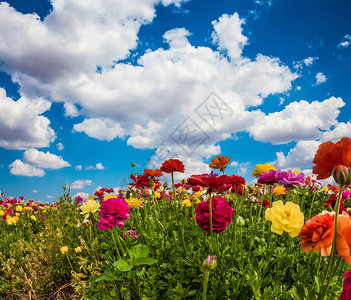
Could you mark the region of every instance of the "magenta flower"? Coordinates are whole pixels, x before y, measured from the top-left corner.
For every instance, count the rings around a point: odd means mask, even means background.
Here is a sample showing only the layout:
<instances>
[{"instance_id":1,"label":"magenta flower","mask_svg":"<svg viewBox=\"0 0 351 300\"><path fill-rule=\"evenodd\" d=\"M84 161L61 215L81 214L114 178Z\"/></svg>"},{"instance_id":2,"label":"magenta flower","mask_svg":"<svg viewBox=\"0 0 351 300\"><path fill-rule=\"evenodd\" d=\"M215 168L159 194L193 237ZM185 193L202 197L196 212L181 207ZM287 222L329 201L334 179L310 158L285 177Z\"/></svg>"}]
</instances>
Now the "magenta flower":
<instances>
[{"instance_id":1,"label":"magenta flower","mask_svg":"<svg viewBox=\"0 0 351 300\"><path fill-rule=\"evenodd\" d=\"M80 196L76 196L75 198L76 204L81 204L83 202L83 198Z\"/></svg>"},{"instance_id":2,"label":"magenta flower","mask_svg":"<svg viewBox=\"0 0 351 300\"><path fill-rule=\"evenodd\" d=\"M303 173L297 174L294 173L290 170L286 172L287 171L276 170L276 177L277 183L279 183L283 185L287 188L297 186L304 186L305 176Z\"/></svg>"},{"instance_id":3,"label":"magenta flower","mask_svg":"<svg viewBox=\"0 0 351 300\"><path fill-rule=\"evenodd\" d=\"M341 294L340 295L340 300L344 300L351 299L351 270L348 271L344 273L344 275L345 278L343 284L343 290Z\"/></svg>"},{"instance_id":4,"label":"magenta flower","mask_svg":"<svg viewBox=\"0 0 351 300\"><path fill-rule=\"evenodd\" d=\"M102 230L106 230L112 227L125 227L124 220L129 219L130 215L129 216L130 208L128 204L127 204L125 200L118 198L111 198L103 202L102 201L100 212L100 219L98 223L98 228Z\"/></svg>"},{"instance_id":5,"label":"magenta flower","mask_svg":"<svg viewBox=\"0 0 351 300\"><path fill-rule=\"evenodd\" d=\"M221 197L217 196L212 198L212 222L213 232L220 233L231 223L234 210L228 203L226 200ZM197 207L195 208L196 220L197 224L208 234L211 232L210 225L210 219L209 200L197 204Z\"/></svg>"},{"instance_id":6,"label":"magenta flower","mask_svg":"<svg viewBox=\"0 0 351 300\"><path fill-rule=\"evenodd\" d=\"M122 235L124 240L125 239L129 236L127 235L130 234L129 235L134 239L138 238L138 235L137 235L135 230L128 230L128 234L127 234L127 233L122 233L124 234Z\"/></svg>"},{"instance_id":7,"label":"magenta flower","mask_svg":"<svg viewBox=\"0 0 351 300\"><path fill-rule=\"evenodd\" d=\"M277 182L276 173L278 172L275 170L269 170L269 172L267 173L263 172L261 173L259 178L257 182L263 184L273 184Z\"/></svg>"}]
</instances>

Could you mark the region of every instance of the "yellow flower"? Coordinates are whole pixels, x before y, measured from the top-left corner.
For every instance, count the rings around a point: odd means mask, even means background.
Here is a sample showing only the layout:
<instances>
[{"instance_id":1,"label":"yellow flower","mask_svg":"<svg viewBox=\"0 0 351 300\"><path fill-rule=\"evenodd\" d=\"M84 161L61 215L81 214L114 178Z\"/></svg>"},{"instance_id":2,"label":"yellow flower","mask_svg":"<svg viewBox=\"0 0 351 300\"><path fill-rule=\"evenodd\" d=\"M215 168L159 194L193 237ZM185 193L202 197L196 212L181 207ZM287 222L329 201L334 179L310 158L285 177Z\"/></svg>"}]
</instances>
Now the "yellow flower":
<instances>
[{"instance_id":1,"label":"yellow flower","mask_svg":"<svg viewBox=\"0 0 351 300\"><path fill-rule=\"evenodd\" d=\"M31 211L31 207L27 206L26 206L22 209L27 212L30 211Z\"/></svg>"},{"instance_id":2,"label":"yellow flower","mask_svg":"<svg viewBox=\"0 0 351 300\"><path fill-rule=\"evenodd\" d=\"M82 252L82 248L79 246L74 249L76 253L78 253Z\"/></svg>"},{"instance_id":3,"label":"yellow flower","mask_svg":"<svg viewBox=\"0 0 351 300\"><path fill-rule=\"evenodd\" d=\"M199 191L195 193L195 195L198 199L199 198L202 196L202 191Z\"/></svg>"},{"instance_id":4,"label":"yellow flower","mask_svg":"<svg viewBox=\"0 0 351 300\"><path fill-rule=\"evenodd\" d=\"M4 211L0 210L0 216L2 216L6 213Z\"/></svg>"},{"instance_id":5,"label":"yellow flower","mask_svg":"<svg viewBox=\"0 0 351 300\"><path fill-rule=\"evenodd\" d=\"M295 170L293 171L292 172L292 173L297 174L297 175L301 173L300 171Z\"/></svg>"},{"instance_id":6,"label":"yellow flower","mask_svg":"<svg viewBox=\"0 0 351 300\"><path fill-rule=\"evenodd\" d=\"M81 208L81 213L86 219L92 214L98 211L100 207L100 203L96 202L95 200L91 200L91 198L83 204L81 205L80 210Z\"/></svg>"},{"instance_id":7,"label":"yellow flower","mask_svg":"<svg viewBox=\"0 0 351 300\"><path fill-rule=\"evenodd\" d=\"M324 186L322 188L323 192L327 192L326 193L329 191L328 187Z\"/></svg>"},{"instance_id":8,"label":"yellow flower","mask_svg":"<svg viewBox=\"0 0 351 300\"><path fill-rule=\"evenodd\" d=\"M18 216L15 216L13 217L9 215L6 216L6 221L8 225L15 225L19 219Z\"/></svg>"},{"instance_id":9,"label":"yellow flower","mask_svg":"<svg viewBox=\"0 0 351 300\"><path fill-rule=\"evenodd\" d=\"M125 200L128 204L130 207L131 208L138 208L142 205L143 201L143 199L133 198L128 198L130 199L125 199Z\"/></svg>"},{"instance_id":10,"label":"yellow flower","mask_svg":"<svg viewBox=\"0 0 351 300\"><path fill-rule=\"evenodd\" d=\"M20 214L21 213L16 212L15 215L16 216L18 217Z\"/></svg>"},{"instance_id":11,"label":"yellow flower","mask_svg":"<svg viewBox=\"0 0 351 300\"><path fill-rule=\"evenodd\" d=\"M255 165L255 169L253 169L252 176L255 177L259 177L262 172L267 173L271 170L276 170L276 168L272 165L268 163L264 163L266 164L259 164Z\"/></svg>"},{"instance_id":12,"label":"yellow flower","mask_svg":"<svg viewBox=\"0 0 351 300\"><path fill-rule=\"evenodd\" d=\"M282 195L286 194L286 189L284 187L278 186L276 187L275 187L273 191L274 195Z\"/></svg>"},{"instance_id":13,"label":"yellow flower","mask_svg":"<svg viewBox=\"0 0 351 300\"><path fill-rule=\"evenodd\" d=\"M272 222L271 231L280 235L285 231L288 232L291 237L296 237L300 232L304 224L304 215L300 210L300 206L292 202L288 202L284 205L282 201L274 201L271 208L267 208L265 215L265 219Z\"/></svg>"},{"instance_id":14,"label":"yellow flower","mask_svg":"<svg viewBox=\"0 0 351 300\"><path fill-rule=\"evenodd\" d=\"M190 207L191 205L191 201L188 199L187 199L182 202L182 206Z\"/></svg>"},{"instance_id":15,"label":"yellow flower","mask_svg":"<svg viewBox=\"0 0 351 300\"><path fill-rule=\"evenodd\" d=\"M156 198L160 198L161 196L160 192L156 192L154 193L155 197Z\"/></svg>"},{"instance_id":16,"label":"yellow flower","mask_svg":"<svg viewBox=\"0 0 351 300\"><path fill-rule=\"evenodd\" d=\"M16 206L16 207L15 211L18 212L22 212L22 209L24 209L20 206Z\"/></svg>"},{"instance_id":17,"label":"yellow flower","mask_svg":"<svg viewBox=\"0 0 351 300\"><path fill-rule=\"evenodd\" d=\"M36 216L32 215L30 216L31 220L36 221L36 219L37 221Z\"/></svg>"},{"instance_id":18,"label":"yellow flower","mask_svg":"<svg viewBox=\"0 0 351 300\"><path fill-rule=\"evenodd\" d=\"M114 196L109 193L108 194L108 195L103 197L103 201L105 201L112 198L116 198L116 196Z\"/></svg>"},{"instance_id":19,"label":"yellow flower","mask_svg":"<svg viewBox=\"0 0 351 300\"><path fill-rule=\"evenodd\" d=\"M60 248L61 255L62 253L63 255L67 253L68 251L68 246L64 246Z\"/></svg>"}]
</instances>

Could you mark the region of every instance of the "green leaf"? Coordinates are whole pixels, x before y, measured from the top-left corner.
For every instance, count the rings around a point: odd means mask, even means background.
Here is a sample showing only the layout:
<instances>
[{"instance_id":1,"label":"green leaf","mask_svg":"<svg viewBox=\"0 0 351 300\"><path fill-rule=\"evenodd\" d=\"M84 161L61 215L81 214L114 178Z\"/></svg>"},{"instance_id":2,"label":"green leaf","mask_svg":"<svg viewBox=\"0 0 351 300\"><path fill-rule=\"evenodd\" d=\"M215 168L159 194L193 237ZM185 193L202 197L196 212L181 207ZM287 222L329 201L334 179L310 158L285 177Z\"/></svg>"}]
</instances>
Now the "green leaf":
<instances>
[{"instance_id":1,"label":"green leaf","mask_svg":"<svg viewBox=\"0 0 351 300\"><path fill-rule=\"evenodd\" d=\"M143 265L141 264L151 265L157 263L158 260L148 257L139 257L135 259L134 262L135 265Z\"/></svg>"},{"instance_id":2,"label":"green leaf","mask_svg":"<svg viewBox=\"0 0 351 300\"><path fill-rule=\"evenodd\" d=\"M131 259L132 261L136 258L141 257L147 257L149 253L149 248L147 246L139 244L138 244L133 247L133 248L128 251Z\"/></svg>"},{"instance_id":3,"label":"green leaf","mask_svg":"<svg viewBox=\"0 0 351 300\"><path fill-rule=\"evenodd\" d=\"M128 264L125 260L121 259L113 263L113 266L117 268L119 271L123 272L130 271L133 267L133 265L132 264Z\"/></svg>"}]
</instances>

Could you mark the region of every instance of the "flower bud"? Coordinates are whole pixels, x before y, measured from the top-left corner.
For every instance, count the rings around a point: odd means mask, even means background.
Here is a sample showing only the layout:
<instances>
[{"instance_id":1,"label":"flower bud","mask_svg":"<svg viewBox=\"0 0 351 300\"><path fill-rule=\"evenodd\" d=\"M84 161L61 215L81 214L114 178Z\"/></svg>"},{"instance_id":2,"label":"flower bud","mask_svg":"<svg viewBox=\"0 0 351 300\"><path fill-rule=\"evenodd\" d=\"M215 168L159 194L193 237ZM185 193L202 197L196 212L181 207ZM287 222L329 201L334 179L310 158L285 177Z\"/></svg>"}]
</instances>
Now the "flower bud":
<instances>
[{"instance_id":1,"label":"flower bud","mask_svg":"<svg viewBox=\"0 0 351 300\"><path fill-rule=\"evenodd\" d=\"M132 161L131 165L133 168L137 165L133 162Z\"/></svg>"},{"instance_id":2,"label":"flower bud","mask_svg":"<svg viewBox=\"0 0 351 300\"><path fill-rule=\"evenodd\" d=\"M344 165L337 165L333 170L333 177L336 183L337 183L340 185L349 185L351 184L351 180L350 169Z\"/></svg>"},{"instance_id":3,"label":"flower bud","mask_svg":"<svg viewBox=\"0 0 351 300\"><path fill-rule=\"evenodd\" d=\"M215 269L217 265L217 261L216 260L215 255L209 255L204 261L202 265L204 267L209 270L213 270Z\"/></svg>"},{"instance_id":4,"label":"flower bud","mask_svg":"<svg viewBox=\"0 0 351 300\"><path fill-rule=\"evenodd\" d=\"M155 184L154 183L154 182L152 178L149 179L149 184L151 188L153 188Z\"/></svg>"},{"instance_id":5,"label":"flower bud","mask_svg":"<svg viewBox=\"0 0 351 300\"><path fill-rule=\"evenodd\" d=\"M236 222L237 225L243 227L241 226L245 226L245 222L244 218L243 218L240 216L238 216Z\"/></svg>"},{"instance_id":6,"label":"flower bud","mask_svg":"<svg viewBox=\"0 0 351 300\"><path fill-rule=\"evenodd\" d=\"M164 182L163 187L165 190L168 186L168 183L166 182Z\"/></svg>"}]
</instances>

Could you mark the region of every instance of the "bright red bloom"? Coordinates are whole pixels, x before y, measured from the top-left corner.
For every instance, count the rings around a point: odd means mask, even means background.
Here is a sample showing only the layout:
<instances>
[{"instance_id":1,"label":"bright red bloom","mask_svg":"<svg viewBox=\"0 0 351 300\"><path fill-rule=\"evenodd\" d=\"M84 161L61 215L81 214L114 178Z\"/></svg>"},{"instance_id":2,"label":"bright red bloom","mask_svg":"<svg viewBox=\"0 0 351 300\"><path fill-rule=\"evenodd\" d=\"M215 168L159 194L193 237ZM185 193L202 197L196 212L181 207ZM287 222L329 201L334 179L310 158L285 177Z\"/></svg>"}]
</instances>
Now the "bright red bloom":
<instances>
[{"instance_id":1,"label":"bright red bloom","mask_svg":"<svg viewBox=\"0 0 351 300\"><path fill-rule=\"evenodd\" d=\"M159 177L163 175L163 173L158 169L144 169L144 176L153 177Z\"/></svg>"},{"instance_id":2,"label":"bright red bloom","mask_svg":"<svg viewBox=\"0 0 351 300\"><path fill-rule=\"evenodd\" d=\"M335 193L331 193L328 200L325 204L324 202L324 208L329 208L330 206L333 211L337 201L337 195ZM344 204L344 199L341 199L340 203L340 207L339 211L340 215L345 209Z\"/></svg>"},{"instance_id":3,"label":"bright red bloom","mask_svg":"<svg viewBox=\"0 0 351 300\"><path fill-rule=\"evenodd\" d=\"M212 222L213 232L220 233L231 223L234 210L228 203L226 200L221 197L217 196L212 198ZM211 231L210 226L210 219L209 200L202 202L197 204L195 211L196 217L196 221L200 228L202 228L208 235Z\"/></svg>"},{"instance_id":4,"label":"bright red bloom","mask_svg":"<svg viewBox=\"0 0 351 300\"><path fill-rule=\"evenodd\" d=\"M206 188L206 185L202 180L203 175L192 175L191 177L187 179L187 183L191 184L193 186L200 186L204 188L205 186Z\"/></svg>"},{"instance_id":5,"label":"bright red bloom","mask_svg":"<svg viewBox=\"0 0 351 300\"><path fill-rule=\"evenodd\" d=\"M351 139L344 136L341 140L334 144L334 143L329 141L321 144L314 158L313 163L317 165L313 167L313 173L318 174L317 179L325 179L331 176L334 168L338 165L343 165L351 169Z\"/></svg>"},{"instance_id":6,"label":"bright red bloom","mask_svg":"<svg viewBox=\"0 0 351 300\"><path fill-rule=\"evenodd\" d=\"M334 224L335 216L328 213L325 214L320 214L314 217L309 220L307 220L300 233L300 244L302 247L302 251L306 253L310 251L315 252L321 250L321 256L329 256L331 252L334 234Z\"/></svg>"},{"instance_id":7,"label":"bright red bloom","mask_svg":"<svg viewBox=\"0 0 351 300\"><path fill-rule=\"evenodd\" d=\"M104 195L105 191L104 193L104 190L97 190L99 191L95 191L94 195L100 198Z\"/></svg>"},{"instance_id":8,"label":"bright red bloom","mask_svg":"<svg viewBox=\"0 0 351 300\"><path fill-rule=\"evenodd\" d=\"M144 189L145 188L150 188L150 184L148 176L142 175L137 175L137 177L136 177L133 175L132 174L130 178L135 182L133 183L129 183L130 186ZM158 179L153 179L154 183L154 189L160 188L161 184Z\"/></svg>"},{"instance_id":9,"label":"bright red bloom","mask_svg":"<svg viewBox=\"0 0 351 300\"><path fill-rule=\"evenodd\" d=\"M98 223L98 228L102 230L106 230L112 227L124 227L124 220L129 219L129 215L130 209L129 205L127 204L125 200L118 198L109 198L101 204L100 215L100 219Z\"/></svg>"},{"instance_id":10,"label":"bright red bloom","mask_svg":"<svg viewBox=\"0 0 351 300\"><path fill-rule=\"evenodd\" d=\"M340 295L340 300L347 300L351 299L351 270L348 271L344 273L344 275L345 278L343 284L343 290L341 294Z\"/></svg>"},{"instance_id":11,"label":"bright red bloom","mask_svg":"<svg viewBox=\"0 0 351 300\"><path fill-rule=\"evenodd\" d=\"M260 202L258 203L263 207L270 207L270 201L265 199Z\"/></svg>"},{"instance_id":12,"label":"bright red bloom","mask_svg":"<svg viewBox=\"0 0 351 300\"><path fill-rule=\"evenodd\" d=\"M176 159L170 159L163 162L163 163L160 169L162 172L167 173L179 172L184 173L185 168L183 163L180 160Z\"/></svg>"},{"instance_id":13,"label":"bright red bloom","mask_svg":"<svg viewBox=\"0 0 351 300\"><path fill-rule=\"evenodd\" d=\"M227 181L229 176L223 175L219 177L202 177L202 181L207 187L215 189L220 189Z\"/></svg>"}]
</instances>

